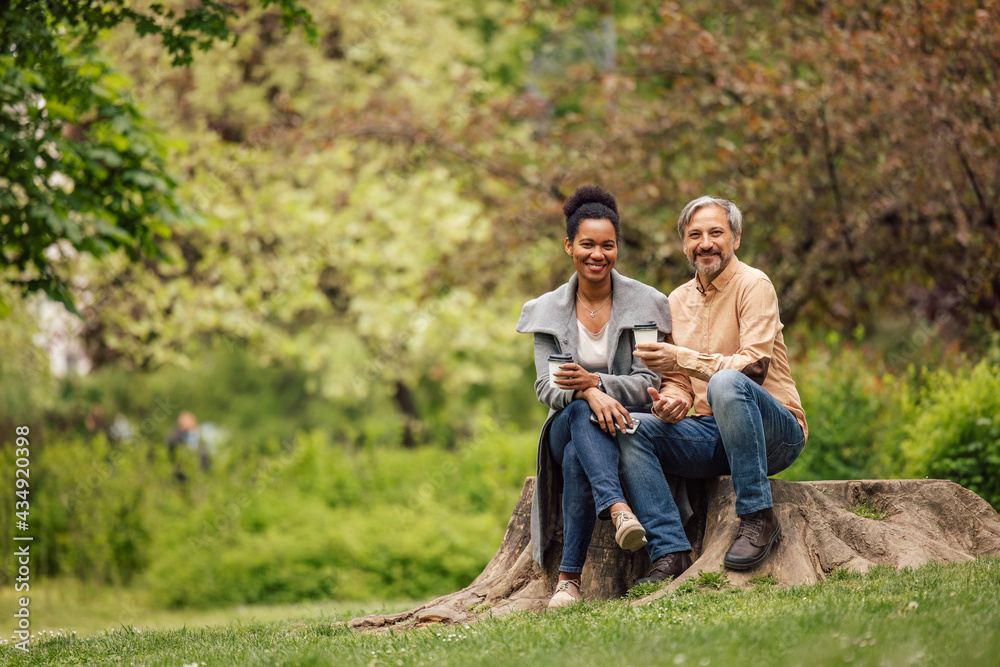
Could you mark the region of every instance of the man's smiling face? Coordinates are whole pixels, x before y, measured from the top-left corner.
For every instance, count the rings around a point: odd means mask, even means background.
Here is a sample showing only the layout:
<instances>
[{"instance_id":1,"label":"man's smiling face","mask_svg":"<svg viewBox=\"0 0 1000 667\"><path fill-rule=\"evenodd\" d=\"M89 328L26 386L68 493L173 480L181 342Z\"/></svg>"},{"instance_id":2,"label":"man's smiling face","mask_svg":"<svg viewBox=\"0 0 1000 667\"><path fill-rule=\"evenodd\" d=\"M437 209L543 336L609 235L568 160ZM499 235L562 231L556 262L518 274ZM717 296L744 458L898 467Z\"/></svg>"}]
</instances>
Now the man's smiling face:
<instances>
[{"instance_id":1,"label":"man's smiling face","mask_svg":"<svg viewBox=\"0 0 1000 667\"><path fill-rule=\"evenodd\" d=\"M707 205L695 211L685 229L683 245L690 264L701 274L703 283L709 283L717 277L733 258L735 250L740 246L740 234L734 238L724 210L718 206Z\"/></svg>"}]
</instances>

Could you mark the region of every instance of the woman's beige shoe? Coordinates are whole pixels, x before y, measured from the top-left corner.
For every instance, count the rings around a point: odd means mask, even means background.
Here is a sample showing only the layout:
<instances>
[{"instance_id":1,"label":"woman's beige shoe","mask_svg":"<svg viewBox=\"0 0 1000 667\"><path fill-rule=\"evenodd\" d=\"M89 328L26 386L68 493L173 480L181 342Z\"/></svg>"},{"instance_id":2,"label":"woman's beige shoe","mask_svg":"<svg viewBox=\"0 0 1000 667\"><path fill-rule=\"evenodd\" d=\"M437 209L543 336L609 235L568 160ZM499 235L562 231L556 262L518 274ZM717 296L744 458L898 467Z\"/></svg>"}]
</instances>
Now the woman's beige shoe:
<instances>
[{"instance_id":1,"label":"woman's beige shoe","mask_svg":"<svg viewBox=\"0 0 1000 667\"><path fill-rule=\"evenodd\" d=\"M645 531L640 523L632 513L624 511L612 512L612 520L617 530L615 538L617 543L621 548L632 552L636 551L646 545Z\"/></svg>"},{"instance_id":2,"label":"woman's beige shoe","mask_svg":"<svg viewBox=\"0 0 1000 667\"><path fill-rule=\"evenodd\" d=\"M561 580L558 584L554 593L548 604L548 609L554 609L583 601L583 597L579 580Z\"/></svg>"}]
</instances>

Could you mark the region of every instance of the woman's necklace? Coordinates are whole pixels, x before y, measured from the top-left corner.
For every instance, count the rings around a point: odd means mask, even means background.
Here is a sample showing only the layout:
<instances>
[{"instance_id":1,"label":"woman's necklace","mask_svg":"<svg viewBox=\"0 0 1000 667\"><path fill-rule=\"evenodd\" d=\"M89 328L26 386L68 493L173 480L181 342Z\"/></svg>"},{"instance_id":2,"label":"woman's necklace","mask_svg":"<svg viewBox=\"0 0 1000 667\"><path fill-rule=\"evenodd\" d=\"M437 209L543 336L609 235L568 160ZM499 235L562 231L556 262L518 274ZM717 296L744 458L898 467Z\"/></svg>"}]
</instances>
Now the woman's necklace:
<instances>
[{"instance_id":1,"label":"woman's necklace","mask_svg":"<svg viewBox=\"0 0 1000 667\"><path fill-rule=\"evenodd\" d=\"M613 293L609 293L609 295L601 305L597 308L593 310L590 309L577 292L576 294L577 298L589 313L591 318L595 318L597 312L601 310L607 303L610 299Z\"/></svg>"}]
</instances>

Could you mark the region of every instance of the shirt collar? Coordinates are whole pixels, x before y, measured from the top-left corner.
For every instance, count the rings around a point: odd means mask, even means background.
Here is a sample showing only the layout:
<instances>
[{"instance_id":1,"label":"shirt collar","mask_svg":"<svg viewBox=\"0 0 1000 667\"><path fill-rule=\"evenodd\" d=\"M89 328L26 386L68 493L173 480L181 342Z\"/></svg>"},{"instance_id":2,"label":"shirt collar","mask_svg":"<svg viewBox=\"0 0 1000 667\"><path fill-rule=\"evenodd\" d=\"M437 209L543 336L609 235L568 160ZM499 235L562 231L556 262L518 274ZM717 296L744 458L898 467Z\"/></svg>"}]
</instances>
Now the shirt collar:
<instances>
[{"instance_id":1,"label":"shirt collar","mask_svg":"<svg viewBox=\"0 0 1000 667\"><path fill-rule=\"evenodd\" d=\"M696 287L700 293L705 294L707 288L712 287L718 291L723 292L736 273L740 264L738 258L734 255L728 264L709 286L704 286L702 282L702 274L696 271Z\"/></svg>"}]
</instances>

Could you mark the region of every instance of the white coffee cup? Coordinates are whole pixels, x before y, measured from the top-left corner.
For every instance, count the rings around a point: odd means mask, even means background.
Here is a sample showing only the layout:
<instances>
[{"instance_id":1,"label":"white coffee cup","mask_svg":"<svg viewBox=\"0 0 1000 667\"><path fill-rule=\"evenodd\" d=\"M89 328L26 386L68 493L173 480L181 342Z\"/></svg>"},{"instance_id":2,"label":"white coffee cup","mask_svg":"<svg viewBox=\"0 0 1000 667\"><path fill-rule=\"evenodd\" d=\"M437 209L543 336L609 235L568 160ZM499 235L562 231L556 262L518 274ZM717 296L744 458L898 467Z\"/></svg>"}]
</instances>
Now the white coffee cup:
<instances>
[{"instance_id":1,"label":"white coffee cup","mask_svg":"<svg viewBox=\"0 0 1000 667\"><path fill-rule=\"evenodd\" d=\"M549 356L548 360L549 366L549 386L554 388L561 389L556 382L555 375L561 371L560 366L567 363L573 363L573 359L571 355L565 354L554 354Z\"/></svg>"},{"instance_id":2,"label":"white coffee cup","mask_svg":"<svg viewBox=\"0 0 1000 667\"><path fill-rule=\"evenodd\" d=\"M651 321L632 326L636 346L640 343L653 343L657 342L658 334L658 330L657 325Z\"/></svg>"}]
</instances>

